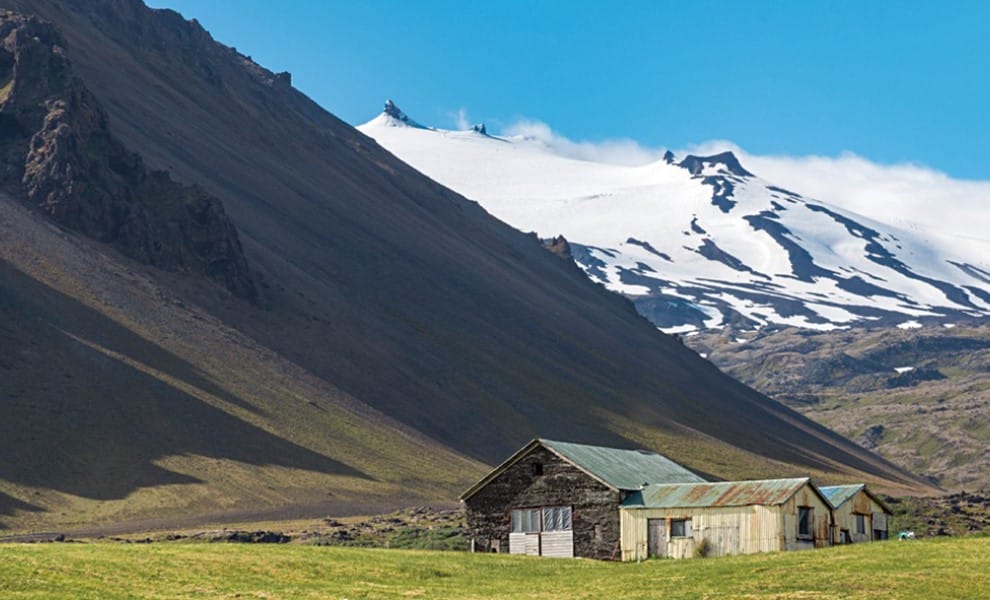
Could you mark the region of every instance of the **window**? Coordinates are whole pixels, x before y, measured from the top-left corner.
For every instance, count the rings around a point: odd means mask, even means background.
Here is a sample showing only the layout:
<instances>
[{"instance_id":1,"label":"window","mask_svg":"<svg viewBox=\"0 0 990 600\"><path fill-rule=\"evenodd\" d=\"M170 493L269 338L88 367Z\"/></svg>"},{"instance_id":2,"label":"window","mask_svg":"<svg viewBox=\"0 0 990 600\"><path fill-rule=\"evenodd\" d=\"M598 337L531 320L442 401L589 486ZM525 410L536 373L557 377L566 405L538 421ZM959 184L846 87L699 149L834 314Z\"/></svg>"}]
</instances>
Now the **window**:
<instances>
[{"instance_id":1,"label":"window","mask_svg":"<svg viewBox=\"0 0 990 600\"><path fill-rule=\"evenodd\" d=\"M537 462L532 464L532 476L542 476L544 473L544 468L542 463Z\"/></svg>"},{"instance_id":2,"label":"window","mask_svg":"<svg viewBox=\"0 0 990 600\"><path fill-rule=\"evenodd\" d=\"M511 517L512 533L537 533L541 531L567 531L572 530L572 508L568 506L560 506L556 507L549 507L526 509L516 509L511 511Z\"/></svg>"},{"instance_id":3,"label":"window","mask_svg":"<svg viewBox=\"0 0 990 600\"><path fill-rule=\"evenodd\" d=\"M857 534L866 535L866 520L865 515L861 514L855 514L856 524L856 528Z\"/></svg>"},{"instance_id":4,"label":"window","mask_svg":"<svg viewBox=\"0 0 990 600\"><path fill-rule=\"evenodd\" d=\"M813 508L809 507L798 507L798 539L813 539Z\"/></svg>"},{"instance_id":5,"label":"window","mask_svg":"<svg viewBox=\"0 0 990 600\"><path fill-rule=\"evenodd\" d=\"M520 510L512 510L511 514L512 528L512 532L519 533L540 532L540 521L541 513L540 509L522 509Z\"/></svg>"},{"instance_id":6,"label":"window","mask_svg":"<svg viewBox=\"0 0 990 600\"><path fill-rule=\"evenodd\" d=\"M543 531L567 531L572 529L572 522L571 507L567 506L561 507L547 507L543 508Z\"/></svg>"},{"instance_id":7,"label":"window","mask_svg":"<svg viewBox=\"0 0 990 600\"><path fill-rule=\"evenodd\" d=\"M671 519L671 537L692 537L691 519Z\"/></svg>"}]
</instances>

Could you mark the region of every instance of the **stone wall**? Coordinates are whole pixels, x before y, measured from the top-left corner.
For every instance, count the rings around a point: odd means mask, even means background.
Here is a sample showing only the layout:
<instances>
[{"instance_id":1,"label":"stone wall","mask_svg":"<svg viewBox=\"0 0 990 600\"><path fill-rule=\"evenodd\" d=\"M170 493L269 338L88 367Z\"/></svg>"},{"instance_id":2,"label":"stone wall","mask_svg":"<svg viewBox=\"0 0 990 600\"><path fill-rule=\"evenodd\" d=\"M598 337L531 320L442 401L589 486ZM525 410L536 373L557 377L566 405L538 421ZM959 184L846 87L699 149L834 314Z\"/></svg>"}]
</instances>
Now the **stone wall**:
<instances>
[{"instance_id":1,"label":"stone wall","mask_svg":"<svg viewBox=\"0 0 990 600\"><path fill-rule=\"evenodd\" d=\"M575 556L602 559L611 558L619 540L619 512L620 492L611 489L546 449L540 445L510 467L465 501L469 535L474 539L476 552L508 552L512 509L548 506L572 506Z\"/></svg>"}]
</instances>

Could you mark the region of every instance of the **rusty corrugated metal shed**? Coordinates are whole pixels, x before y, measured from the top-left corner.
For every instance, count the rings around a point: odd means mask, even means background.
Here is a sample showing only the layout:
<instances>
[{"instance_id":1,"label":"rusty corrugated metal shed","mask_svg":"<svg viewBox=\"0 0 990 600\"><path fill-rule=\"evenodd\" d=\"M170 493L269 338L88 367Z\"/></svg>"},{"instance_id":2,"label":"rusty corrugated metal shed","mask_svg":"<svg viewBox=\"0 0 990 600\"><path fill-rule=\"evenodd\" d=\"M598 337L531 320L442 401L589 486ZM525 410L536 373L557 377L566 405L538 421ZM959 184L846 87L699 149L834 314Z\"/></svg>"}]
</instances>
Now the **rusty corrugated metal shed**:
<instances>
[{"instance_id":1,"label":"rusty corrugated metal shed","mask_svg":"<svg viewBox=\"0 0 990 600\"><path fill-rule=\"evenodd\" d=\"M649 485L642 490L632 494L622 503L622 508L686 508L719 507L754 505L777 505L785 503L803 486L809 483L809 478L796 478L792 479L781 479L729 482Z\"/></svg>"}]
</instances>

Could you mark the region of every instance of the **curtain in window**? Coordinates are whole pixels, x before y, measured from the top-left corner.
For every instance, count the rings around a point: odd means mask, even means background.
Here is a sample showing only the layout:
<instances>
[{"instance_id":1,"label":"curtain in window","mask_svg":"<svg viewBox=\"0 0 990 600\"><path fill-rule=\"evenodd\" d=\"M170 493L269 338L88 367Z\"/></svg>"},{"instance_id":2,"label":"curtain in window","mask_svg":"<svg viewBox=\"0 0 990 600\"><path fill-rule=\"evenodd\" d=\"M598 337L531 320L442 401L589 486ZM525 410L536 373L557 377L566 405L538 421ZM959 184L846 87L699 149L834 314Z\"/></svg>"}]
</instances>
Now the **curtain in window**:
<instances>
[{"instance_id":1,"label":"curtain in window","mask_svg":"<svg viewBox=\"0 0 990 600\"><path fill-rule=\"evenodd\" d=\"M560 506L556 507L545 507L543 510L543 531L566 531L572 529L572 514L571 507L567 506Z\"/></svg>"},{"instance_id":2,"label":"curtain in window","mask_svg":"<svg viewBox=\"0 0 990 600\"><path fill-rule=\"evenodd\" d=\"M527 533L545 531L565 531L572 530L572 510L570 506L559 506L557 507L545 507L541 509L517 509L511 511L511 520L512 532L518 533L523 532Z\"/></svg>"}]
</instances>

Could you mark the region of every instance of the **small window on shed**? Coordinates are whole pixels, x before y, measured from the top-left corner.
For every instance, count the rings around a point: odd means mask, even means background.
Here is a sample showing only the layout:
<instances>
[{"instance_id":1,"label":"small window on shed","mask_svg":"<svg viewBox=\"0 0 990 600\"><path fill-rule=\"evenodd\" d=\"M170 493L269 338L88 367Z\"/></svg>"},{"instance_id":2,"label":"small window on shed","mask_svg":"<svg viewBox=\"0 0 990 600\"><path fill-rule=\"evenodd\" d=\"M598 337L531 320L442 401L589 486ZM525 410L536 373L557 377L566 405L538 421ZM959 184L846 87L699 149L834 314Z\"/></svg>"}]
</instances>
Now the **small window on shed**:
<instances>
[{"instance_id":1,"label":"small window on shed","mask_svg":"<svg viewBox=\"0 0 990 600\"><path fill-rule=\"evenodd\" d=\"M572 529L572 511L570 506L561 506L559 507L545 507L543 510L543 531L567 531Z\"/></svg>"},{"instance_id":2,"label":"small window on shed","mask_svg":"<svg viewBox=\"0 0 990 600\"><path fill-rule=\"evenodd\" d=\"M512 533L533 533L541 531L540 522L541 513L540 509L516 509L511 512Z\"/></svg>"},{"instance_id":3,"label":"small window on shed","mask_svg":"<svg viewBox=\"0 0 990 600\"><path fill-rule=\"evenodd\" d=\"M857 534L866 535L866 519L865 515L861 514L855 514L856 524L856 530Z\"/></svg>"},{"instance_id":4,"label":"small window on shed","mask_svg":"<svg viewBox=\"0 0 990 600\"><path fill-rule=\"evenodd\" d=\"M798 507L798 538L807 539L813 539L814 535L813 534L813 507Z\"/></svg>"},{"instance_id":5,"label":"small window on shed","mask_svg":"<svg viewBox=\"0 0 990 600\"><path fill-rule=\"evenodd\" d=\"M671 519L671 537L691 537L692 535L691 519Z\"/></svg>"},{"instance_id":6,"label":"small window on shed","mask_svg":"<svg viewBox=\"0 0 990 600\"><path fill-rule=\"evenodd\" d=\"M537 462L532 464L532 476L542 476L544 473L544 467L542 463Z\"/></svg>"}]
</instances>

